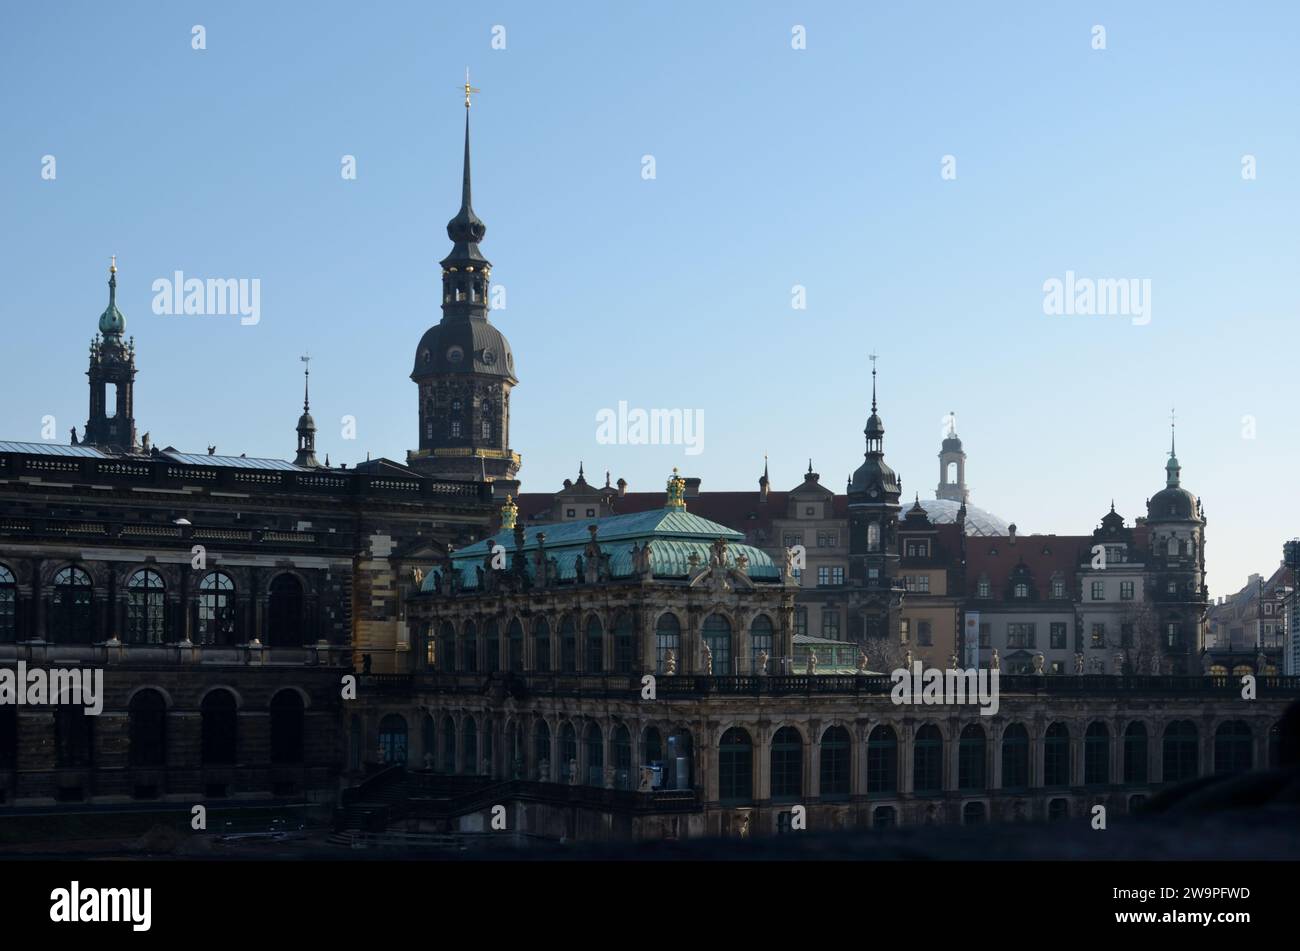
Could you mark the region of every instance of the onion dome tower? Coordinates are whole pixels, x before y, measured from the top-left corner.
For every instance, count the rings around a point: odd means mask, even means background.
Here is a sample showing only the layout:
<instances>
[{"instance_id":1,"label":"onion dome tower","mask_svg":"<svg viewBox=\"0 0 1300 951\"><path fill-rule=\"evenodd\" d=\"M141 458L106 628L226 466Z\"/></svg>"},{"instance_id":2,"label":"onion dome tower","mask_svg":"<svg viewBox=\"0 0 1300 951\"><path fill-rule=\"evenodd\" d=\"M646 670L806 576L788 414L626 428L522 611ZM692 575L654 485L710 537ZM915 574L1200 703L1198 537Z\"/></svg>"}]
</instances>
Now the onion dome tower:
<instances>
[{"instance_id":1,"label":"onion dome tower","mask_svg":"<svg viewBox=\"0 0 1300 951\"><path fill-rule=\"evenodd\" d=\"M133 386L136 373L133 338L124 342L125 319L116 305L116 255L110 265L109 302L98 322L98 332L91 342L88 375L90 388L89 415L82 442L106 449L128 452L137 450L135 422L133 416ZM115 415L107 415L106 391L109 384L115 388Z\"/></svg>"},{"instance_id":2,"label":"onion dome tower","mask_svg":"<svg viewBox=\"0 0 1300 951\"><path fill-rule=\"evenodd\" d=\"M864 431L866 446L864 461L852 475L847 491L850 555L849 586L849 638L860 643L881 638L896 642L901 598L893 583L898 568L897 531L902 482L884 461L883 440L885 429L877 410L875 354L872 359L872 411Z\"/></svg>"},{"instance_id":3,"label":"onion dome tower","mask_svg":"<svg viewBox=\"0 0 1300 951\"><path fill-rule=\"evenodd\" d=\"M1171 445L1166 466L1166 486L1147 501L1147 518L1151 572L1151 593L1156 619L1163 673L1177 675L1191 675L1200 671L1195 662L1204 643L1204 626L1209 607L1208 589L1205 584L1204 548L1206 519L1199 498L1181 486L1181 466L1176 456L1174 422L1171 414Z\"/></svg>"},{"instance_id":4,"label":"onion dome tower","mask_svg":"<svg viewBox=\"0 0 1300 951\"><path fill-rule=\"evenodd\" d=\"M297 428L297 447L295 464L303 467L314 468L319 466L315 453L316 426L310 413L309 404L309 356L300 357L304 364L304 397L303 412L298 421Z\"/></svg>"}]
</instances>

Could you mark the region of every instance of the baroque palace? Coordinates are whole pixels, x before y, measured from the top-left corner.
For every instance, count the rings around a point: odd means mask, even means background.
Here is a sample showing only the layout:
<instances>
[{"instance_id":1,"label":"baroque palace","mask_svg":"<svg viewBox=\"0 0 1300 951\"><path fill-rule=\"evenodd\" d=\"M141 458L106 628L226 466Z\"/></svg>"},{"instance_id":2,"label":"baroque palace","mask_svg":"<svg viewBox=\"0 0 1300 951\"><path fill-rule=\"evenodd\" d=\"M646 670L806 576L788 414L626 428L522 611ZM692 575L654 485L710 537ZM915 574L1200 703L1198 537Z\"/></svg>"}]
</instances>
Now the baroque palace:
<instances>
[{"instance_id":1,"label":"baroque palace","mask_svg":"<svg viewBox=\"0 0 1300 951\"><path fill-rule=\"evenodd\" d=\"M795 827L797 811L813 829L1082 816L1096 802L1126 813L1163 786L1213 772L1241 771L1276 760L1281 711L1300 691L1261 654L1258 700L1242 700L1240 684L1206 661L1205 515L1170 448L1163 486L1131 526L1111 505L1091 534L1029 536L969 503L964 448L954 430L942 443L937 497L909 502L886 458L875 376L863 460L839 496L811 468L790 492L771 491L765 468L757 492L700 492L698 479L673 475L662 494L588 485L583 469L556 494L519 494L520 457L509 448L510 397L518 380L511 346L489 319L490 264L479 249L487 229L472 208L468 112L460 209L446 227L453 249L442 262L442 318L419 340L410 377L417 387L418 442L402 462L379 458L350 468L320 463L306 384L292 462L162 448L135 427L136 350L116 303L117 267L90 351L89 421L69 444L0 442L0 665L105 670L105 709L95 718L68 704L0 705L0 809L89 809L119 802L333 805L337 830L485 831L490 807L505 804L512 832L555 839L771 834ZM992 717L973 706L894 705L889 670L916 662L928 667L993 667L1001 672L1000 704ZM340 687L355 674L356 697Z\"/></svg>"}]
</instances>

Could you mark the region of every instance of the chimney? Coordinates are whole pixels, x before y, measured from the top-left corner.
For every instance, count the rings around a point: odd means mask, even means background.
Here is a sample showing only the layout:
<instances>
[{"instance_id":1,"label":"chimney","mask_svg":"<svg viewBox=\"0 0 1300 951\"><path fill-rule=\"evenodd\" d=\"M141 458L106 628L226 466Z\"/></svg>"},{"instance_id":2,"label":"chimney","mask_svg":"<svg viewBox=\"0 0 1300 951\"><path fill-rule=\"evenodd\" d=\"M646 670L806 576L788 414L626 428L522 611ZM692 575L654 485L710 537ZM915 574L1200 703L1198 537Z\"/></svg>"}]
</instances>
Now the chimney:
<instances>
[{"instance_id":1,"label":"chimney","mask_svg":"<svg viewBox=\"0 0 1300 951\"><path fill-rule=\"evenodd\" d=\"M689 499L699 497L701 479L697 477L685 478L685 498Z\"/></svg>"},{"instance_id":2,"label":"chimney","mask_svg":"<svg viewBox=\"0 0 1300 951\"><path fill-rule=\"evenodd\" d=\"M1015 544L1016 538L1017 527L1015 523L1011 523L1009 526L1009 544Z\"/></svg>"},{"instance_id":3,"label":"chimney","mask_svg":"<svg viewBox=\"0 0 1300 951\"><path fill-rule=\"evenodd\" d=\"M621 477L616 483L618 491L618 497L623 498L626 494L628 484L626 480Z\"/></svg>"}]
</instances>

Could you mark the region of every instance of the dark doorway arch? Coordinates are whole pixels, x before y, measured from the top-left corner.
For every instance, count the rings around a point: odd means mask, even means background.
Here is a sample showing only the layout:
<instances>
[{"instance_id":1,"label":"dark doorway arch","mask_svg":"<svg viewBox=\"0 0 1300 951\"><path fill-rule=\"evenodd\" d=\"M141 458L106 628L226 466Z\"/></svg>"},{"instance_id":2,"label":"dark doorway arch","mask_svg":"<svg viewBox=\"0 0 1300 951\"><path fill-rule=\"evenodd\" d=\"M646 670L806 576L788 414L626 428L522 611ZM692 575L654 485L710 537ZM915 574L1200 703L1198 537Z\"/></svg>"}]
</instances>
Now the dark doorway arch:
<instances>
[{"instance_id":1,"label":"dark doorway arch","mask_svg":"<svg viewBox=\"0 0 1300 951\"><path fill-rule=\"evenodd\" d=\"M304 715L304 703L296 690L284 689L275 694L270 705L271 744L272 762L277 764L300 763L303 759Z\"/></svg>"},{"instance_id":2,"label":"dark doorway arch","mask_svg":"<svg viewBox=\"0 0 1300 951\"><path fill-rule=\"evenodd\" d=\"M204 698L201 705L202 730L201 759L203 765L225 765L235 763L237 750L237 705L234 695L224 688L210 691Z\"/></svg>"},{"instance_id":3,"label":"dark doorway arch","mask_svg":"<svg viewBox=\"0 0 1300 951\"><path fill-rule=\"evenodd\" d=\"M142 689L135 693L129 704L129 761L133 767L160 767L166 765L166 701L159 691L152 689Z\"/></svg>"},{"instance_id":4,"label":"dark doorway arch","mask_svg":"<svg viewBox=\"0 0 1300 951\"><path fill-rule=\"evenodd\" d=\"M274 578L271 584L268 611L268 644L272 647L301 647L305 640L303 620L303 590L301 582L293 574L283 573Z\"/></svg>"}]
</instances>

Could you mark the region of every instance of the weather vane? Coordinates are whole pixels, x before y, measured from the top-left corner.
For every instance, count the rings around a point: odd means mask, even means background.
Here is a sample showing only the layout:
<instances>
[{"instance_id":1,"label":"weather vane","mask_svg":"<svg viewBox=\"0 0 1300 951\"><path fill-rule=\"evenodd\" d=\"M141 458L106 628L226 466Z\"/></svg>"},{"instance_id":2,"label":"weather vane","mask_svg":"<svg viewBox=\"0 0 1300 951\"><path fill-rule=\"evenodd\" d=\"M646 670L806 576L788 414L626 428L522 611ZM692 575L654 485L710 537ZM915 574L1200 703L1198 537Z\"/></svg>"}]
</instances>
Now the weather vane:
<instances>
[{"instance_id":1,"label":"weather vane","mask_svg":"<svg viewBox=\"0 0 1300 951\"><path fill-rule=\"evenodd\" d=\"M463 87L465 96L465 106L468 110L471 105L471 94L480 93L480 89L471 86L468 66L466 69L466 79Z\"/></svg>"}]
</instances>

